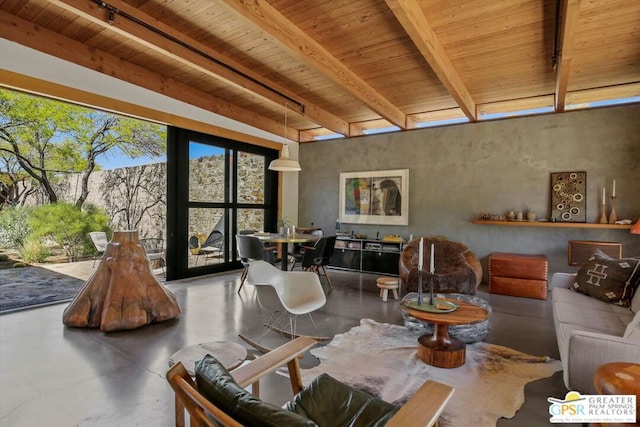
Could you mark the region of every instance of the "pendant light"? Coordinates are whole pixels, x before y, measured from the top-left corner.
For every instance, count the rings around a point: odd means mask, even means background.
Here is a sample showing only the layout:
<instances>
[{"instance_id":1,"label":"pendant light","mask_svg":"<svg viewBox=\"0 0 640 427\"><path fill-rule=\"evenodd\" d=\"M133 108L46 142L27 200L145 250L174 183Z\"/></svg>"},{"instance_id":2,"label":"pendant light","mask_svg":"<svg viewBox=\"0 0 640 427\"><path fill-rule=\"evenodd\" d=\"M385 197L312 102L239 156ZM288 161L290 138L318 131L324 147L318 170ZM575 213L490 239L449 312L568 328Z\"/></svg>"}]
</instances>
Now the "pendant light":
<instances>
[{"instance_id":1,"label":"pendant light","mask_svg":"<svg viewBox=\"0 0 640 427\"><path fill-rule=\"evenodd\" d=\"M283 144L281 152L281 156L277 159L272 161L271 162L268 168L269 170L286 172L289 171L301 171L301 166L297 160L293 160L289 158L289 148L287 144ZM285 108L284 135L286 139L287 121L287 115L286 104Z\"/></svg>"},{"instance_id":2,"label":"pendant light","mask_svg":"<svg viewBox=\"0 0 640 427\"><path fill-rule=\"evenodd\" d=\"M284 144L282 148L281 157L271 162L268 168L269 170L278 171L300 171L301 167L298 161L289 158L289 149L288 145Z\"/></svg>"}]
</instances>

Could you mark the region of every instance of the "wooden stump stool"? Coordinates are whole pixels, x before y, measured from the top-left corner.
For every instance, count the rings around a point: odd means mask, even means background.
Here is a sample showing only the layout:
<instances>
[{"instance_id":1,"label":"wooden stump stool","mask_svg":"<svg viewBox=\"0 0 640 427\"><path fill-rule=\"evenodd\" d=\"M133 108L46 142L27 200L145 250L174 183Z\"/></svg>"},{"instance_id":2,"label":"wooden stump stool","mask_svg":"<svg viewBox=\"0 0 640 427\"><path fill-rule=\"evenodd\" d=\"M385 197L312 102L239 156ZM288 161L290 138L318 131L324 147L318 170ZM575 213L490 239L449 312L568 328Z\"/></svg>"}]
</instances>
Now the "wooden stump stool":
<instances>
[{"instance_id":1,"label":"wooden stump stool","mask_svg":"<svg viewBox=\"0 0 640 427\"><path fill-rule=\"evenodd\" d=\"M383 302L387 302L388 292L390 290L392 290L394 298L397 300L398 298L399 279L390 277L383 277L377 279L376 283L378 288L380 288L380 295L382 298Z\"/></svg>"}]
</instances>

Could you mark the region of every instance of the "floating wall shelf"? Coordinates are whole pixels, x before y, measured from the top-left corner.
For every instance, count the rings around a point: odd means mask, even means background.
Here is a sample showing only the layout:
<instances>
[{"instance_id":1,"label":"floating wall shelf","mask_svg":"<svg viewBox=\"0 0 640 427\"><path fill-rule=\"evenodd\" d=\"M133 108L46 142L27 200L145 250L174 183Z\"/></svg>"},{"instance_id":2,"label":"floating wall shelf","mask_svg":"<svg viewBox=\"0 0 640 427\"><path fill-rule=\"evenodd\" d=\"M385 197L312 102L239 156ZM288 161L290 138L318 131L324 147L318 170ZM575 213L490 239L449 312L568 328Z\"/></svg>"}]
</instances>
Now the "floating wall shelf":
<instances>
[{"instance_id":1,"label":"floating wall shelf","mask_svg":"<svg viewBox=\"0 0 640 427\"><path fill-rule=\"evenodd\" d=\"M535 227L570 228L610 229L614 229L627 230L631 229L632 225L607 224L595 223L579 223L559 222L537 221L509 221L487 220L473 220L472 224L491 225L527 227Z\"/></svg>"}]
</instances>

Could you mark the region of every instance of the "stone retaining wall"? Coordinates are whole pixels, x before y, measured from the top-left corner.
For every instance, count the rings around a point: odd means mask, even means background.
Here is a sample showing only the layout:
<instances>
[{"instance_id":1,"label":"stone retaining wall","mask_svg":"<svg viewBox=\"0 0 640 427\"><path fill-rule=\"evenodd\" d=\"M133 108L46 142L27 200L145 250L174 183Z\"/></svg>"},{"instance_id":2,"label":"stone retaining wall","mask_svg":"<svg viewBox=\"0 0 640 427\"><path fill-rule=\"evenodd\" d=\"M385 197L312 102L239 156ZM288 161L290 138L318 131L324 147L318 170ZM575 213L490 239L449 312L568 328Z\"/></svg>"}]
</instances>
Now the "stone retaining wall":
<instances>
[{"instance_id":1,"label":"stone retaining wall","mask_svg":"<svg viewBox=\"0 0 640 427\"><path fill-rule=\"evenodd\" d=\"M103 208L110 219L110 227L115 230L137 229L141 237L166 237L166 162L146 165L93 172L89 179L89 195L86 202ZM224 201L224 177L225 157L221 155L198 158L191 160L189 166L189 177L190 181L189 196L190 201L219 202ZM264 202L264 157L240 152L238 163L238 202L259 204ZM223 209L189 209L189 234L209 235L223 214ZM59 200L74 203L80 191L80 174L73 174L58 185ZM238 229L250 229L263 230L263 217L262 210L239 210Z\"/></svg>"}]
</instances>

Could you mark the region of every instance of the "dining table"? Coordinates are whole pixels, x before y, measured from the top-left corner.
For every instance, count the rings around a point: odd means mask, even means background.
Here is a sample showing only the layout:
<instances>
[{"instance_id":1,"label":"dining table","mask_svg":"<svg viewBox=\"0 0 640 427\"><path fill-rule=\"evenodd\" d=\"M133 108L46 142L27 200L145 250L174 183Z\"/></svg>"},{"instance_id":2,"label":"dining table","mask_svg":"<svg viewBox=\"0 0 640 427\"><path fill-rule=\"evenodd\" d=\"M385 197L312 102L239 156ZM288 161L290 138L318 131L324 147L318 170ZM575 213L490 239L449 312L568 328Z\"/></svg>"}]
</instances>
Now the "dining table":
<instances>
[{"instance_id":1,"label":"dining table","mask_svg":"<svg viewBox=\"0 0 640 427\"><path fill-rule=\"evenodd\" d=\"M262 241L270 243L275 243L280 246L279 250L282 258L281 265L281 270L286 271L288 270L288 264L287 259L289 252L289 244L317 242L316 241L320 239L320 236L302 233L292 233L288 235L271 234L267 235L266 234L262 235L256 233L256 237L260 238Z\"/></svg>"}]
</instances>

